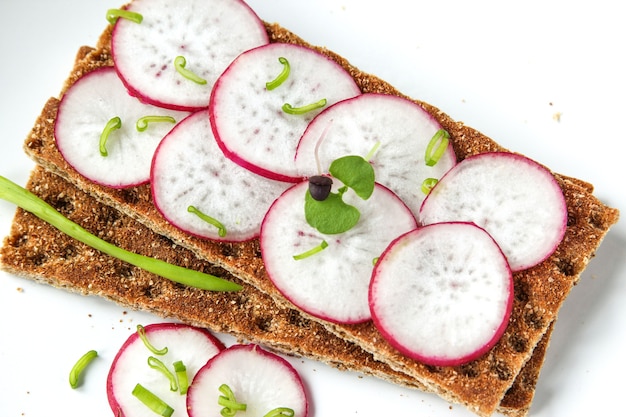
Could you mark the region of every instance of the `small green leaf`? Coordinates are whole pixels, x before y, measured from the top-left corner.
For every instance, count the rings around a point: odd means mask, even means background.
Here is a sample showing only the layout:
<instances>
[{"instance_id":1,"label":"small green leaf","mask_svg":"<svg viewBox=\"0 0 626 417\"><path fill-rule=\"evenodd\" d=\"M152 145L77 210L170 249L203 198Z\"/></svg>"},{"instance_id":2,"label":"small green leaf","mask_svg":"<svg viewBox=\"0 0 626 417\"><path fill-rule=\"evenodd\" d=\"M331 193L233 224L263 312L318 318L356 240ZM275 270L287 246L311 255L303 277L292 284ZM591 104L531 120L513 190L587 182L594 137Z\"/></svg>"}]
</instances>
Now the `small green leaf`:
<instances>
[{"instance_id":1,"label":"small green leaf","mask_svg":"<svg viewBox=\"0 0 626 417\"><path fill-rule=\"evenodd\" d=\"M356 225L360 217L360 212L355 207L348 204L343 201L341 194L331 193L326 200L320 201L314 199L307 190L305 198L305 216L308 224L315 228L320 232L326 234L338 234L349 230Z\"/></svg>"},{"instance_id":2,"label":"small green leaf","mask_svg":"<svg viewBox=\"0 0 626 417\"><path fill-rule=\"evenodd\" d=\"M361 156L350 155L336 159L332 162L329 171L333 177L337 178L349 187L353 189L358 196L365 200L369 198L374 191L375 179L374 170L370 163Z\"/></svg>"}]
</instances>

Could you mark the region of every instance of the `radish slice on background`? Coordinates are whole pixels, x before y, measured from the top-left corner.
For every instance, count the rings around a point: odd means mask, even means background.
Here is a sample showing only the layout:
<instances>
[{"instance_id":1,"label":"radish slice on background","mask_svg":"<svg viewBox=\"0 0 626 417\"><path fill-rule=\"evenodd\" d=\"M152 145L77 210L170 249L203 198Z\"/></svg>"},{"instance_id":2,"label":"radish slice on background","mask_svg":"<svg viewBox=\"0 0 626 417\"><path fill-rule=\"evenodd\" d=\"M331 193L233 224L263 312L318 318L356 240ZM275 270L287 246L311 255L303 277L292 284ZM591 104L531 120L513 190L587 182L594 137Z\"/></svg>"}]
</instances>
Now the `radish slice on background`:
<instances>
[{"instance_id":1,"label":"radish slice on background","mask_svg":"<svg viewBox=\"0 0 626 417\"><path fill-rule=\"evenodd\" d=\"M218 399L225 394L219 389L224 385L228 386L235 401L240 404L245 404L246 409L240 411L235 415L261 417L267 415L306 417L308 413L308 402L302 381L296 370L286 360L255 345L233 345L210 360L197 374L189 390L187 406L190 417L219 416L224 406L219 404ZM289 408L293 413L277 414L267 414L279 408Z\"/></svg>"},{"instance_id":2,"label":"radish slice on background","mask_svg":"<svg viewBox=\"0 0 626 417\"><path fill-rule=\"evenodd\" d=\"M149 181L151 160L158 143L174 126L171 120L148 123L147 129L139 131L136 125L137 121L146 116L163 116L170 117L177 123L189 114L144 104L130 96L113 68L107 67L90 72L78 80L64 95L60 102L55 127L55 135L57 147L68 163L84 176L96 183L116 188L120 188L138 185ZM100 151L101 137L109 121L118 116L121 122L121 128L111 130L104 144L108 156L103 156Z\"/></svg>"},{"instance_id":3,"label":"radish slice on background","mask_svg":"<svg viewBox=\"0 0 626 417\"><path fill-rule=\"evenodd\" d=\"M167 354L161 355L152 353L136 331L124 343L114 359L107 378L107 389L108 401L115 416L128 417L157 415L131 393L138 383L161 399L175 411L174 416L186 416L186 395L170 390L170 382L164 374L150 367L147 362L150 355L158 359L174 374L173 363L181 360L186 369L189 384L197 372L213 357L223 350L224 346L208 331L187 325L175 323L159 323L145 326L145 335L150 345L158 349L167 348Z\"/></svg>"},{"instance_id":4,"label":"radish slice on background","mask_svg":"<svg viewBox=\"0 0 626 417\"><path fill-rule=\"evenodd\" d=\"M210 102L210 113L213 130L220 146L229 158L261 175L277 180L295 182L301 179L294 162L297 144L308 124L322 109L318 108L301 114L291 114L282 110L283 105L288 104L296 109L326 100L325 108L340 100L358 95L360 91L351 76L335 62L311 49L295 45L274 43L242 53L217 80ZM283 82L273 89L268 89L265 84L274 80L289 67L289 71ZM286 59L285 63L281 63L280 59Z\"/></svg>"},{"instance_id":5,"label":"radish slice on background","mask_svg":"<svg viewBox=\"0 0 626 417\"><path fill-rule=\"evenodd\" d=\"M111 44L113 60L120 76L132 94L140 97L143 101L169 108L192 111L207 107L214 82L235 57L246 50L268 43L267 33L263 23L249 6L240 0L133 0L127 9L143 16L142 22L138 23L125 19L118 19L113 32ZM186 62L185 69L205 80L206 84L200 84L183 76L175 69L174 62L178 56L184 57Z\"/></svg>"},{"instance_id":6,"label":"radish slice on background","mask_svg":"<svg viewBox=\"0 0 626 417\"><path fill-rule=\"evenodd\" d=\"M211 130L207 110L193 114L183 121L163 139L155 154L152 167L151 181L152 193L155 206L168 221L183 230L196 236L222 241L244 241L258 236L263 218L270 206L291 184L271 180L257 175L226 158L218 147ZM202 215L208 216L218 223L211 223L203 220ZM189 206L195 207L201 215L188 211Z\"/></svg>"},{"instance_id":7,"label":"radish slice on background","mask_svg":"<svg viewBox=\"0 0 626 417\"><path fill-rule=\"evenodd\" d=\"M482 227L490 233L504 252L513 271L519 271L536 265L552 254L563 238L567 224L567 207L562 191L552 174L542 166L524 156L503 152L492 152L478 155L465 159L448 172L434 188L424 202L420 212L420 220L422 224L429 224L450 221L470 221Z\"/></svg>"},{"instance_id":8,"label":"radish slice on background","mask_svg":"<svg viewBox=\"0 0 626 417\"><path fill-rule=\"evenodd\" d=\"M417 104L408 100L394 96L379 94L363 94L356 97L342 101L330 107L318 115L309 125L299 142L295 161L301 176L306 177L318 174L318 165L323 170L327 170L333 160L344 155L356 154L365 157L375 148L370 160L376 172L376 181L390 188L406 203L417 217L426 194L421 190L422 182L428 178L438 179L456 164L456 156L450 143L434 166L428 166L425 162L426 149L432 138L441 128L438 122Z\"/></svg>"},{"instance_id":9,"label":"radish slice on background","mask_svg":"<svg viewBox=\"0 0 626 417\"><path fill-rule=\"evenodd\" d=\"M386 340L404 354L427 364L438 366L449 366L462 364L478 358L496 344L506 328L512 307L513 295L512 273L502 252L490 235L472 223L440 223L419 228L404 235L392 243L379 259L372 275L369 297L374 323Z\"/></svg>"},{"instance_id":10,"label":"radish slice on background","mask_svg":"<svg viewBox=\"0 0 626 417\"><path fill-rule=\"evenodd\" d=\"M308 224L304 214L305 194L308 188L308 182L302 182L287 190L271 207L262 224L260 239L262 255L268 275L280 292L301 309L310 314L332 322L355 323L366 321L371 317L368 305L368 288L374 262L392 240L417 226L416 220L404 203L387 188L377 184L371 197L365 201L356 196L351 190L344 194L344 201L360 210L360 219L354 227L343 233L332 235L322 234ZM325 241L328 246L319 252L299 260L293 258L318 246ZM334 191L340 186L335 179Z\"/></svg>"}]
</instances>

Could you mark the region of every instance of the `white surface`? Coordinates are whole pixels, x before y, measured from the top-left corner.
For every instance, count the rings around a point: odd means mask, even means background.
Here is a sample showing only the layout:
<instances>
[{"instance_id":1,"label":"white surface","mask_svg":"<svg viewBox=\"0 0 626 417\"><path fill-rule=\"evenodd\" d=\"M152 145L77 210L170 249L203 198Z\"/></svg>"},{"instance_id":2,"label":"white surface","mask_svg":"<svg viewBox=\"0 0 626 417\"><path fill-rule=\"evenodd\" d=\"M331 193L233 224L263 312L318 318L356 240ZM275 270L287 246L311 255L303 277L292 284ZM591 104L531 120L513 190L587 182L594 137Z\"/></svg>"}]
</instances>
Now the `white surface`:
<instances>
[{"instance_id":1,"label":"white surface","mask_svg":"<svg viewBox=\"0 0 626 417\"><path fill-rule=\"evenodd\" d=\"M623 58L626 40L621 2L528 1L524 2L474 1L323 1L253 0L249 2L264 20L277 21L313 43L327 46L346 57L363 70L376 74L409 95L433 103L457 119L488 134L509 149L524 153L560 172L594 183L598 197L613 206L626 210L623 180L626 173L621 146L626 138L621 123L626 113L626 65ZM0 273L0 361L3 367L0 416L110 416L104 386L108 366L117 349L138 323L145 324L159 320L151 315L129 311L94 297L86 298ZM626 341L626 227L623 221L612 230L562 310L532 408L532 416L617 415L624 412L622 381L613 377L626 374L626 363L622 359ZM122 5L114 0L68 0L49 2L30 0L2 0L3 23L0 27L0 119L1 133L0 174L23 185L33 164L21 153L22 143L48 96L56 95L67 75L79 45L93 44L105 26L105 10ZM296 358L292 360L307 382L312 399L312 416L362 415L470 416L463 407L446 403L434 397ZM74 361L89 349L97 349L101 357L91 365L84 387L71 391L66 377ZM0 201L0 233L6 235L15 207ZM560 112L560 123L553 119Z\"/></svg>"}]
</instances>

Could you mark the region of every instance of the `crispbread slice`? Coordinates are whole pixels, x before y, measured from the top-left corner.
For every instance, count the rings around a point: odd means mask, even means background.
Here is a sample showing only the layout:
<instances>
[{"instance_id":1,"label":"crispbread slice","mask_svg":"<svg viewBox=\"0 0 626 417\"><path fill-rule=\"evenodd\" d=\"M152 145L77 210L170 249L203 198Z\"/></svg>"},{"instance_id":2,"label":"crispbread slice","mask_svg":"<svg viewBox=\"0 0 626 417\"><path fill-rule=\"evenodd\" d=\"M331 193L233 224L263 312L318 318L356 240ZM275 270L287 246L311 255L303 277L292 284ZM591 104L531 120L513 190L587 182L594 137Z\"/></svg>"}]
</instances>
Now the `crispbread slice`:
<instances>
[{"instance_id":1,"label":"crispbread slice","mask_svg":"<svg viewBox=\"0 0 626 417\"><path fill-rule=\"evenodd\" d=\"M298 355L320 361L341 369L348 369L375 376L393 383L413 388L424 389L409 375L393 370L356 345L335 336L318 323L308 320L296 310L277 306L270 297L251 286L241 282L224 270L199 259L189 251L180 247L109 206L104 205L57 176L39 167L33 170L27 187L70 219L96 234L125 249L224 277L241 283L245 289L238 293L224 293L210 292L181 286L98 252L71 238L29 213L18 209L9 234L0 253L3 268L16 275L86 295L97 295L131 308L151 311L160 316L171 317L218 332L230 333L239 339L262 344L284 353ZM530 361L522 370L497 410L512 417L524 416L529 408L550 336L549 331L536 348Z\"/></svg>"},{"instance_id":2,"label":"crispbread slice","mask_svg":"<svg viewBox=\"0 0 626 417\"><path fill-rule=\"evenodd\" d=\"M405 358L385 342L371 323L349 326L319 322L330 331L357 344L396 370L408 374L427 389L437 393L447 400L463 404L481 416L491 415L555 317L562 303L582 272L611 225L617 221L618 211L605 206L592 195L592 186L582 181L555 174L568 202L569 220L566 237L553 256L534 268L514 274L516 297L509 327L500 342L481 359L460 367L430 367ZM176 243L191 250L201 258L222 267L241 279L268 294L281 306L290 307L267 279L256 240L239 244L221 244L191 237L168 224L158 213L152 204L148 186L122 190L113 190L95 185L79 175L64 161L54 144L53 129L58 103L58 99L50 99L25 146L29 155L48 169L61 175L101 201L140 221L157 233L166 236ZM502 146L473 129L453 120L438 109L426 103L418 102L439 121L450 134L458 158L489 151L504 150ZM106 30L96 50L87 53L78 61L68 81L68 86L84 73L100 66L112 64L108 48L110 31ZM363 73L335 54L322 48L315 48L338 62L350 72L363 91L402 95L391 86L376 77ZM272 42L290 42L312 47L290 32L277 25L268 24L267 28Z\"/></svg>"}]
</instances>

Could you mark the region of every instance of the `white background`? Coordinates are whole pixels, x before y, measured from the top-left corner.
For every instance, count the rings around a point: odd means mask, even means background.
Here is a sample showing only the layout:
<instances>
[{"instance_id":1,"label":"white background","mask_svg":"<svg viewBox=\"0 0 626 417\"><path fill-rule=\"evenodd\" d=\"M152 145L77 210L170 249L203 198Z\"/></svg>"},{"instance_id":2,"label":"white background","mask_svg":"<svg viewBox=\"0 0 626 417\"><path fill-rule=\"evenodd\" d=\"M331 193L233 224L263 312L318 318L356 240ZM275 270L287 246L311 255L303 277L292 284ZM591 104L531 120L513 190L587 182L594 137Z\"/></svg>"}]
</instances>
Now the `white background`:
<instances>
[{"instance_id":1,"label":"white background","mask_svg":"<svg viewBox=\"0 0 626 417\"><path fill-rule=\"evenodd\" d=\"M592 182L600 199L615 207L626 210L624 140L626 77L626 28L621 1L535 1L329 1L250 0L250 4L266 21L277 21L314 44L328 46L365 71L380 76L410 96L433 103L455 118L484 132L509 149L526 154L559 172ZM1 416L110 416L104 386L108 366L119 346L137 325L158 321L156 317L122 308L97 298L79 296L0 273L0 363L2 367L0 406ZM538 386L531 416L614 416L624 412L624 382L615 378L626 374L623 352L626 347L626 227L623 221L613 228L562 310ZM105 10L122 5L114 0L2 0L0 34L0 174L24 185L32 164L21 152L22 143L48 97L56 95L69 72L79 45L93 45L106 25ZM450 405L436 397L298 359L291 359L306 381L312 400L312 416L372 416L376 415L471 416L462 406ZM92 364L84 387L71 391L66 376L73 362L88 349L97 349L101 356ZM0 201L0 234L6 235L15 209L10 204Z\"/></svg>"}]
</instances>

